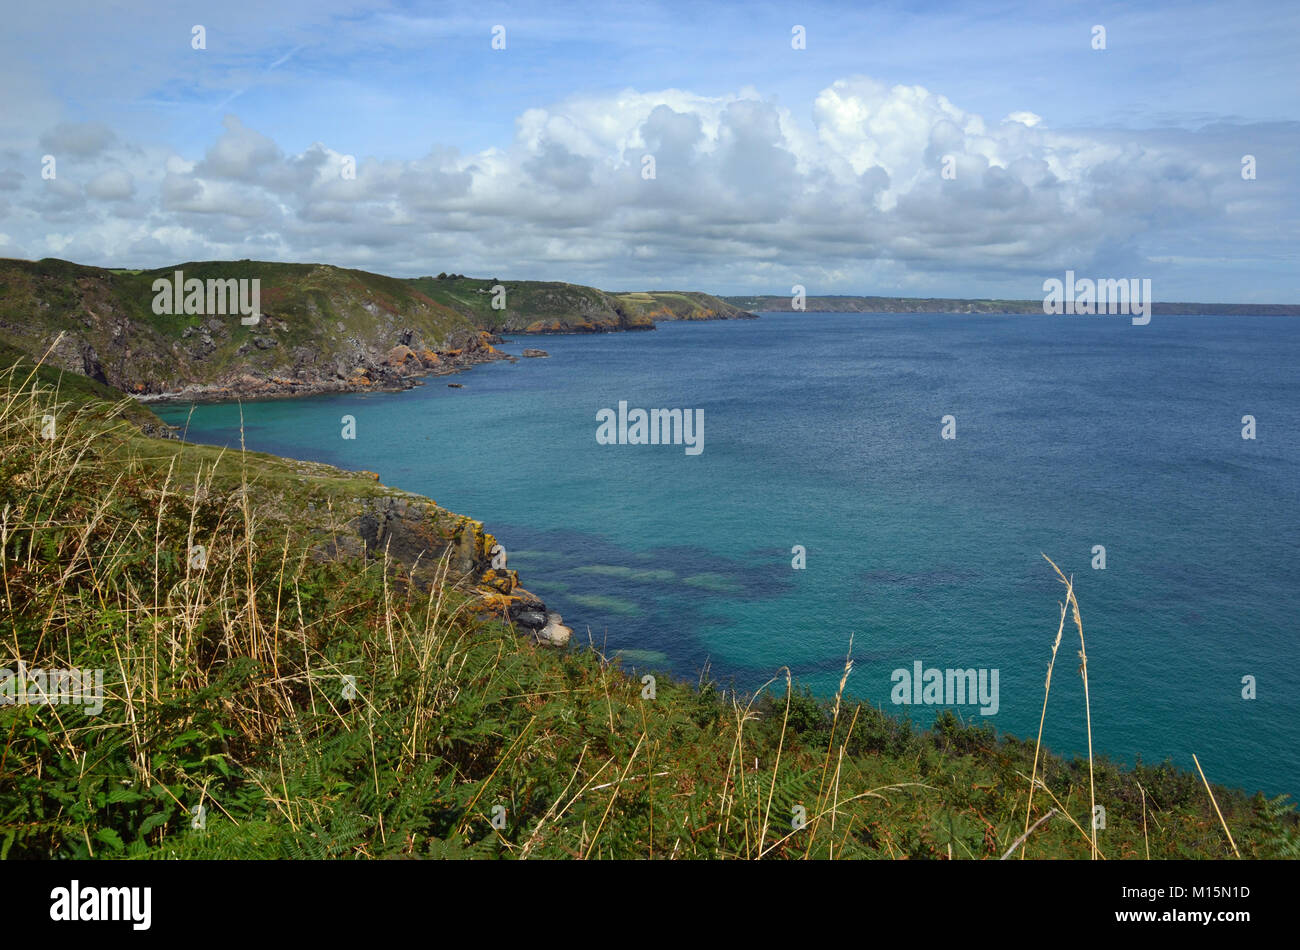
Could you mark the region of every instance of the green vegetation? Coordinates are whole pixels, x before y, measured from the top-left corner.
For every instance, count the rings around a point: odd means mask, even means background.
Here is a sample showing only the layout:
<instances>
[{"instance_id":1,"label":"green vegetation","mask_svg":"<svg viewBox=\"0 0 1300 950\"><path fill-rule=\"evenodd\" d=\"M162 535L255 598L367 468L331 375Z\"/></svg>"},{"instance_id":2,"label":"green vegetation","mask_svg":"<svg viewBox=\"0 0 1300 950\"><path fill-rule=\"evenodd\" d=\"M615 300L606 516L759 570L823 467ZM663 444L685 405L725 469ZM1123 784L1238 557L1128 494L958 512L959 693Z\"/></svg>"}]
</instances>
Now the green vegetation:
<instances>
[{"instance_id":1,"label":"green vegetation","mask_svg":"<svg viewBox=\"0 0 1300 950\"><path fill-rule=\"evenodd\" d=\"M408 280L411 286L434 301L464 316L476 326L491 332L527 332L532 333L640 329L651 329L652 322L631 319L612 296L594 288L559 282L522 281L503 281L468 278L460 274L436 278L424 277ZM504 309L493 309L493 286L505 287Z\"/></svg>"},{"instance_id":2,"label":"green vegetation","mask_svg":"<svg viewBox=\"0 0 1300 950\"><path fill-rule=\"evenodd\" d=\"M753 316L746 311L731 305L721 298L700 292L643 292L619 295L619 300L628 311L643 319L657 320L701 320L723 318L740 318Z\"/></svg>"},{"instance_id":3,"label":"green vegetation","mask_svg":"<svg viewBox=\"0 0 1300 950\"><path fill-rule=\"evenodd\" d=\"M538 646L479 610L475 592L447 579L428 587L407 583L401 565L322 551L320 538L339 534L356 504L393 491L358 473L147 437L148 412L78 378L16 360L0 382L0 553L3 581L0 668L104 669L106 699L99 717L68 705L0 705L0 857L196 857L997 858L1010 849L1030 821L1059 810L1030 834L1016 856L1088 858L1091 789L1108 810L1100 857L1231 857L1234 850L1199 777L1166 765L1123 770L1105 761L1066 761L945 713L924 732L845 696L819 701L780 673L753 697L660 677L653 692L593 650L555 651ZM1217 805L1242 857L1298 856L1296 812L1286 803L1213 788Z\"/></svg>"},{"instance_id":4,"label":"green vegetation","mask_svg":"<svg viewBox=\"0 0 1300 950\"><path fill-rule=\"evenodd\" d=\"M402 280L324 265L253 262L191 262L151 271L119 272L50 259L35 262L0 259L0 341L30 353L43 353L61 333L64 337L47 362L93 376L126 392L155 393L192 385L237 387L243 378L315 381L324 378L344 380L365 374L397 343L409 343L418 349L454 348L477 342L479 330L462 315L428 299ZM256 325L243 325L238 315L154 314L152 282L161 277L171 280L178 269L188 279L259 279L262 320Z\"/></svg>"},{"instance_id":5,"label":"green vegetation","mask_svg":"<svg viewBox=\"0 0 1300 950\"><path fill-rule=\"evenodd\" d=\"M466 317L477 326L493 332L551 333L651 329L657 320L731 319L750 315L718 298L698 292L667 292L611 294L590 287L558 282L485 280L442 274L437 277L420 277L408 282L423 294ZM494 285L505 288L504 309L492 308Z\"/></svg>"},{"instance_id":6,"label":"green vegetation","mask_svg":"<svg viewBox=\"0 0 1300 950\"><path fill-rule=\"evenodd\" d=\"M45 361L136 394L173 394L188 387L190 396L224 398L409 386L412 378L428 372L447 372L500 356L488 346L493 333L560 333L652 329L656 320L729 318L748 315L710 295L689 293L615 295L569 283L469 278L456 274L404 279L326 265L254 261L190 262L148 271L89 267L53 258L34 262L0 258L0 341L28 353L44 353L63 334ZM178 270L187 281L259 280L261 320L244 325L239 314L154 313L154 281L161 278L172 282Z\"/></svg>"}]
</instances>

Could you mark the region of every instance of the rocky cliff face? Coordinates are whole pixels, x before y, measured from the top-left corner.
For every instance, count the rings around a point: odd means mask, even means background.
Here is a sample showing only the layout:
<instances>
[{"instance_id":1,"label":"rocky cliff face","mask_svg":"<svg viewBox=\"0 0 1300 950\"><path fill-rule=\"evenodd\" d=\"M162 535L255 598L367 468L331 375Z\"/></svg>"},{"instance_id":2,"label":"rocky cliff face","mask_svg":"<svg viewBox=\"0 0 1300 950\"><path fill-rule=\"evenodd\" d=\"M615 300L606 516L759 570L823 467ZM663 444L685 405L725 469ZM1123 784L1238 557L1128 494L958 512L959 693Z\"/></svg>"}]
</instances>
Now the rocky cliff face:
<instances>
[{"instance_id":1,"label":"rocky cliff face","mask_svg":"<svg viewBox=\"0 0 1300 950\"><path fill-rule=\"evenodd\" d=\"M554 628L559 618L548 612L543 601L520 586L516 571L492 566L502 551L493 535L485 531L481 522L444 510L427 498L404 494L363 499L344 532L316 548L319 557L362 557L386 562L407 582L426 592L446 582L475 591L477 607L536 635L540 641L556 646Z\"/></svg>"},{"instance_id":2,"label":"rocky cliff face","mask_svg":"<svg viewBox=\"0 0 1300 950\"><path fill-rule=\"evenodd\" d=\"M664 291L620 294L618 298L624 308L641 319L656 321L686 320L755 319L757 314L736 306L721 298L700 292Z\"/></svg>"},{"instance_id":3,"label":"rocky cliff face","mask_svg":"<svg viewBox=\"0 0 1300 950\"><path fill-rule=\"evenodd\" d=\"M584 286L558 282L479 280L456 275L412 279L411 285L434 300L466 316L479 327L496 332L533 334L649 330L660 320L680 320L753 318L752 314L714 296L695 292L661 292L614 294Z\"/></svg>"},{"instance_id":4,"label":"rocky cliff face","mask_svg":"<svg viewBox=\"0 0 1300 950\"><path fill-rule=\"evenodd\" d=\"M202 398L305 393L409 386L414 376L447 372L503 356L491 347L495 339L461 315L421 295L399 280L326 266L242 262L185 264L162 272L124 273L54 261L29 262L0 260L0 339L38 357L48 351L47 362L141 397L179 395ZM187 281L257 281L260 291L259 319L246 325L240 313L159 313L154 281L172 279L178 270Z\"/></svg>"},{"instance_id":5,"label":"rocky cliff face","mask_svg":"<svg viewBox=\"0 0 1300 950\"><path fill-rule=\"evenodd\" d=\"M454 372L477 363L506 358L494 348L498 332L555 333L648 330L660 319L722 319L753 316L717 298L695 293L608 294L593 288L558 282L480 280L455 276L401 279L325 265L246 261L193 262L153 271L115 271L48 259L36 262L0 259L0 343L9 343L60 368L73 371L139 397L209 399L406 388L419 376ZM257 281L259 319L248 323L207 295L191 313L179 293L167 297L160 313L156 281L212 286Z\"/></svg>"},{"instance_id":6,"label":"rocky cliff face","mask_svg":"<svg viewBox=\"0 0 1300 950\"><path fill-rule=\"evenodd\" d=\"M116 378L114 373L65 336L54 349L61 358L44 360L0 340L0 371L56 392L69 413L81 414L103 428L105 449L145 457L165 471L207 472L202 478L179 479L175 490L195 493L203 504L220 497L237 506L246 491L251 495L261 521L297 541L317 559L358 559L385 564L397 579L427 591L449 585L471 594L474 608L497 616L551 646L567 643L567 630L536 596L521 587L516 572L505 567L495 538L478 521L448 511L426 497L384 486L375 472L347 472L328 465L252 452L227 453L220 449L182 442L148 407L125 397L94 377ZM381 366L403 374L429 368L430 357L409 344L420 342L410 336L382 355ZM473 330L467 345L489 350L485 332ZM446 353L449 364L462 354ZM79 360L91 362L84 375ZM443 357L432 360L435 372Z\"/></svg>"}]
</instances>

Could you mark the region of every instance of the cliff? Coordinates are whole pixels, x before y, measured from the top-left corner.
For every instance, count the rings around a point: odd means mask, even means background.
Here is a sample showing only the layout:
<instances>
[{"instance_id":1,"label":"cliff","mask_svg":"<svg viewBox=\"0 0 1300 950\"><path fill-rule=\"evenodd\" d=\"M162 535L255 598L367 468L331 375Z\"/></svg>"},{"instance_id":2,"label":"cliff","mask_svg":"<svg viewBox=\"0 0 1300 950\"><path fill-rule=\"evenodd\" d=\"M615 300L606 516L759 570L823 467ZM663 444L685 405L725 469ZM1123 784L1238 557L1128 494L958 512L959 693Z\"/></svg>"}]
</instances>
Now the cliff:
<instances>
[{"instance_id":1,"label":"cliff","mask_svg":"<svg viewBox=\"0 0 1300 950\"><path fill-rule=\"evenodd\" d=\"M0 369L10 370L9 379L31 376L33 384L51 388L57 395L56 429L71 423L94 432L97 451L127 458L148 457L150 471L170 470L176 495L194 502L247 501L257 509L260 526L286 539L315 563L337 562L381 565L395 582L424 594L447 585L468 595L471 609L496 616L534 634L546 630L552 617L541 600L520 586L516 572L491 565L497 542L481 522L444 509L428 498L384 485L376 472L349 472L324 464L247 451L233 456L222 449L184 442L142 403L124 398L104 384L48 366L34 367L32 359L11 347L0 343Z\"/></svg>"},{"instance_id":2,"label":"cliff","mask_svg":"<svg viewBox=\"0 0 1300 950\"><path fill-rule=\"evenodd\" d=\"M416 278L409 283L431 299L461 314L479 327L497 333L571 333L653 329L656 321L751 318L755 315L707 294L692 292L608 293L591 287L559 282L479 280L457 275ZM503 287L499 308L493 308L494 287Z\"/></svg>"},{"instance_id":3,"label":"cliff","mask_svg":"<svg viewBox=\"0 0 1300 950\"><path fill-rule=\"evenodd\" d=\"M282 264L249 261L189 263L162 270L134 272L115 271L52 260L32 261L0 260L0 339L38 358L63 334L45 361L53 366L74 371L139 396L177 395L214 398L402 387L421 374L450 371L500 356L491 348L490 337L460 314L433 302L401 280L326 265ZM261 319L246 326L238 313L155 313L155 280L172 280L176 270L187 280L259 280Z\"/></svg>"},{"instance_id":4,"label":"cliff","mask_svg":"<svg viewBox=\"0 0 1300 950\"><path fill-rule=\"evenodd\" d=\"M555 282L483 280L448 276L402 279L328 265L257 262L192 262L150 271L109 270L50 259L34 262L0 258L0 340L61 369L70 370L142 398L218 399L407 388L422 376L452 373L476 364L508 357L495 349L499 333L570 333L652 329L660 319L719 319L750 315L706 294L608 294L594 288ZM155 281L175 282L179 270L182 288L194 280L204 287L257 280L259 319L247 322L210 289L186 312L184 295L164 293L160 306Z\"/></svg>"},{"instance_id":5,"label":"cliff","mask_svg":"<svg viewBox=\"0 0 1300 950\"><path fill-rule=\"evenodd\" d=\"M617 298L624 308L641 319L648 319L653 321L676 320L755 319L756 314L734 305L719 297L699 292L674 291L670 292L648 292L620 294Z\"/></svg>"}]
</instances>

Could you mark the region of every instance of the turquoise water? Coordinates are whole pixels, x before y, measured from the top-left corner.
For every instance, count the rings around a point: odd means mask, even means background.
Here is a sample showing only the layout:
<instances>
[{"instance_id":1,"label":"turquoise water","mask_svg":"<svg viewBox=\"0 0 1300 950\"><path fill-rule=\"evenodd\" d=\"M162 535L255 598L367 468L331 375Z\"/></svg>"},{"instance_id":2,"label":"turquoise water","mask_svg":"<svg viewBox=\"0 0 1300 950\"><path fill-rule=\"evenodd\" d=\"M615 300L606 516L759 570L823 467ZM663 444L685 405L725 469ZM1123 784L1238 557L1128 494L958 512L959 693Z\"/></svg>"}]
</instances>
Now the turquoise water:
<instances>
[{"instance_id":1,"label":"turquoise water","mask_svg":"<svg viewBox=\"0 0 1300 950\"><path fill-rule=\"evenodd\" d=\"M624 653L627 663L693 677L707 664L722 682L755 689L785 664L818 692L833 694L853 635L852 693L927 725L936 706L893 704L891 672L913 666L999 670L998 712L984 718L975 704L955 707L959 714L1026 737L1036 732L1062 589L1040 551L1075 575L1087 643L1094 745L1119 762L1172 760L1190 770L1195 751L1212 780L1275 793L1300 791L1300 648L1296 626L1297 501L1300 494L1300 321L1282 318L1156 317L1143 328L1122 317L770 314L757 321L661 324L656 332L521 339L505 350L541 345L552 357L484 367L407 392L244 403L248 448L379 472L384 483L429 495L446 507L482 520L509 550L509 566L585 640ZM680 445L598 445L596 412L628 407L704 409L704 451L693 457ZM1077 635L1067 628L1057 663L1044 738L1057 753L1086 752ZM238 446L239 408L198 405L190 422L189 439ZM184 425L189 405L162 409L166 421ZM341 439L344 414L356 416L356 441ZM956 418L956 439L941 439L941 416ZM1246 414L1257 419L1257 440L1240 437ZM1106 569L1092 569L1093 545L1105 545ZM794 545L806 548L806 570L791 568ZM1257 699L1241 698L1246 675L1257 680Z\"/></svg>"}]
</instances>

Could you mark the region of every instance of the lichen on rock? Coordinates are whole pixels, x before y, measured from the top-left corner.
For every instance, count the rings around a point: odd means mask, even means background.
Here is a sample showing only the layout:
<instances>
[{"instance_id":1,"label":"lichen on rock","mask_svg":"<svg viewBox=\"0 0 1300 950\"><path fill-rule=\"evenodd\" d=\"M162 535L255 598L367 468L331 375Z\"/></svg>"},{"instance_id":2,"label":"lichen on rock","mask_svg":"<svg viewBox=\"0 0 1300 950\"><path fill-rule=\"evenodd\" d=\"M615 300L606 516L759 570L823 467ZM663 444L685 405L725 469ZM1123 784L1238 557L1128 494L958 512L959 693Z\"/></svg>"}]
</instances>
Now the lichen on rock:
<instances>
[{"instance_id":1,"label":"lichen on rock","mask_svg":"<svg viewBox=\"0 0 1300 950\"><path fill-rule=\"evenodd\" d=\"M519 585L517 571L492 566L493 552L498 549L497 539L484 529L482 522L444 510L428 499L402 494L360 500L358 514L347 523L352 535L338 535L325 549L331 554L384 560L405 580L426 592L444 580L474 595L473 608L535 633L549 627L551 631L539 641L557 647L568 640L542 600Z\"/></svg>"}]
</instances>

